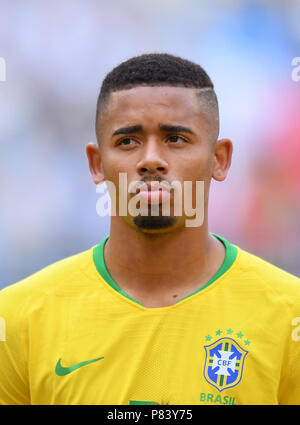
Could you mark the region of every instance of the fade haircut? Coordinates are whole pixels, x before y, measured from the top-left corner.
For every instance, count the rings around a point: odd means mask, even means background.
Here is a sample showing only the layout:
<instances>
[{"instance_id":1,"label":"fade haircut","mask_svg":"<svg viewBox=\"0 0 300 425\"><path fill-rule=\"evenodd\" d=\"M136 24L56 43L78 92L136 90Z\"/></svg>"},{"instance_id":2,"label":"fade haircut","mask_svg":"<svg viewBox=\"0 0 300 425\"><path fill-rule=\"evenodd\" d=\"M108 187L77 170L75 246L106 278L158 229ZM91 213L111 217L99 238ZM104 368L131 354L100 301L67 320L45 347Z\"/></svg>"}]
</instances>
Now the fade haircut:
<instances>
[{"instance_id":1,"label":"fade haircut","mask_svg":"<svg viewBox=\"0 0 300 425\"><path fill-rule=\"evenodd\" d=\"M200 89L197 94L198 98L202 100L204 105L214 114L214 126L216 135L218 135L219 129L219 122L218 103L213 84L209 76L201 66L195 63L177 56L165 53L152 53L150 54L145 54L134 57L120 64L107 74L103 81L97 101L96 120L96 133L97 131L97 123L103 109L107 103L110 94L115 91L124 90L139 86L167 86L182 87Z\"/></svg>"}]
</instances>

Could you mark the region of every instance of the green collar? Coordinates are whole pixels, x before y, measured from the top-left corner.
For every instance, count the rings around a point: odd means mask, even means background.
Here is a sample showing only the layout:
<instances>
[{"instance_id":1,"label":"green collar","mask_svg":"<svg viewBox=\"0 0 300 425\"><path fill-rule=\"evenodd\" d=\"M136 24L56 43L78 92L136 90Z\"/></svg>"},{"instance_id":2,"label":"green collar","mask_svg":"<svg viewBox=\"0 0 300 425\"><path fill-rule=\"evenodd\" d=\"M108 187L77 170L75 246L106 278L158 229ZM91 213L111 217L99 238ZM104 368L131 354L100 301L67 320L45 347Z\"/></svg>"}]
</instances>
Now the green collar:
<instances>
[{"instance_id":1,"label":"green collar","mask_svg":"<svg viewBox=\"0 0 300 425\"><path fill-rule=\"evenodd\" d=\"M113 279L109 273L106 267L104 257L104 250L105 244L109 238L109 234L103 241L94 247L93 252L93 259L97 270L102 277L111 287L124 296L134 302L145 307L141 303L131 297L121 289ZM190 297L201 291L206 288L214 282L219 278L231 267L235 260L237 255L237 247L231 244L224 238L216 234L212 233L212 235L218 238L224 245L226 250L225 257L223 263L219 269L215 274L206 284L196 291L189 295L178 301L178 303L185 299Z\"/></svg>"}]
</instances>

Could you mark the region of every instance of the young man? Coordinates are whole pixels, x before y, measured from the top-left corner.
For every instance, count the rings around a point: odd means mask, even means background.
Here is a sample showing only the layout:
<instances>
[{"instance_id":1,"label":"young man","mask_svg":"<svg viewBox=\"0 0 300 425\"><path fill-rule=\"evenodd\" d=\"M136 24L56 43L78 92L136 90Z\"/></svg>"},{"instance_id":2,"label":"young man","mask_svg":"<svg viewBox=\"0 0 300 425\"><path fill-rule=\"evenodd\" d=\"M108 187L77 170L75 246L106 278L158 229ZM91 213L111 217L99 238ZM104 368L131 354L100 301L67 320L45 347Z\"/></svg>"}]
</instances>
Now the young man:
<instances>
[{"instance_id":1,"label":"young man","mask_svg":"<svg viewBox=\"0 0 300 425\"><path fill-rule=\"evenodd\" d=\"M218 105L211 80L201 67L183 59L166 54L149 54L133 58L116 67L104 80L98 100L96 126L98 144L88 144L86 149L90 170L95 183L108 182L116 213L112 214L110 234L98 245L84 252L51 265L30 277L0 291L0 403L7 404L299 404L300 400L300 285L299 279L232 244L220 236L209 233L207 211L210 180L225 180L231 162L232 144L229 139L218 140ZM174 214L178 201L175 180L183 195L188 193L184 183L190 182L193 207L199 193L196 182L204 182L202 219L196 223L198 203L192 215L182 206L179 214ZM124 194L127 194L126 208L137 195L136 214L124 209ZM169 199L170 210L168 214L162 213L165 200ZM129 185L139 183L136 192L128 193ZM120 175L126 176L125 192L120 180Z\"/></svg>"}]
</instances>

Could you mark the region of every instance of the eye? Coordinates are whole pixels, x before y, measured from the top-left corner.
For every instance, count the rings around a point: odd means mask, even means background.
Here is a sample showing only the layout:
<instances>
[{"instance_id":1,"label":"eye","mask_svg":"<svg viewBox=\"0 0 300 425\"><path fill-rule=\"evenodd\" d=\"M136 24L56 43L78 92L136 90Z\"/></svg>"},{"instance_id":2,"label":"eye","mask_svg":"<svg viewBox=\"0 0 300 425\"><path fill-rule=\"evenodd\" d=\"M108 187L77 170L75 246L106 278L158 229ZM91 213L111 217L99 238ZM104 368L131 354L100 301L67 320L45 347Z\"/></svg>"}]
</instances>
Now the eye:
<instances>
[{"instance_id":1,"label":"eye","mask_svg":"<svg viewBox=\"0 0 300 425\"><path fill-rule=\"evenodd\" d=\"M187 143L187 141L182 137L178 135L170 135L168 139L172 144L176 144L177 145Z\"/></svg>"},{"instance_id":2,"label":"eye","mask_svg":"<svg viewBox=\"0 0 300 425\"><path fill-rule=\"evenodd\" d=\"M128 138L124 138L117 142L117 146L133 146L136 141L130 137L126 137Z\"/></svg>"}]
</instances>

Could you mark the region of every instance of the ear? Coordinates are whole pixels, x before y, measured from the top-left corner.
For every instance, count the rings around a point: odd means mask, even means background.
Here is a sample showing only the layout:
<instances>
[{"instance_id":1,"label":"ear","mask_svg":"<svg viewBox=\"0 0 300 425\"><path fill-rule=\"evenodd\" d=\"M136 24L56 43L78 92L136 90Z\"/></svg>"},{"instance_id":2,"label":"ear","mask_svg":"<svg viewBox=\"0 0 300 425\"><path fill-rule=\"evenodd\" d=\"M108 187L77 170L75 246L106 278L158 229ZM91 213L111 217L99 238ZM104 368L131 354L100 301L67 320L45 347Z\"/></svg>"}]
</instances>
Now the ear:
<instances>
[{"instance_id":1,"label":"ear","mask_svg":"<svg viewBox=\"0 0 300 425\"><path fill-rule=\"evenodd\" d=\"M224 181L227 176L231 163L233 149L233 145L230 139L219 139L216 143L214 147L214 161L213 165L212 176L215 180L220 181Z\"/></svg>"},{"instance_id":2,"label":"ear","mask_svg":"<svg viewBox=\"0 0 300 425\"><path fill-rule=\"evenodd\" d=\"M98 144L92 143L88 143L86 147L86 153L88 160L89 164L89 168L95 184L103 183L105 180L103 172L101 155L100 152Z\"/></svg>"}]
</instances>

